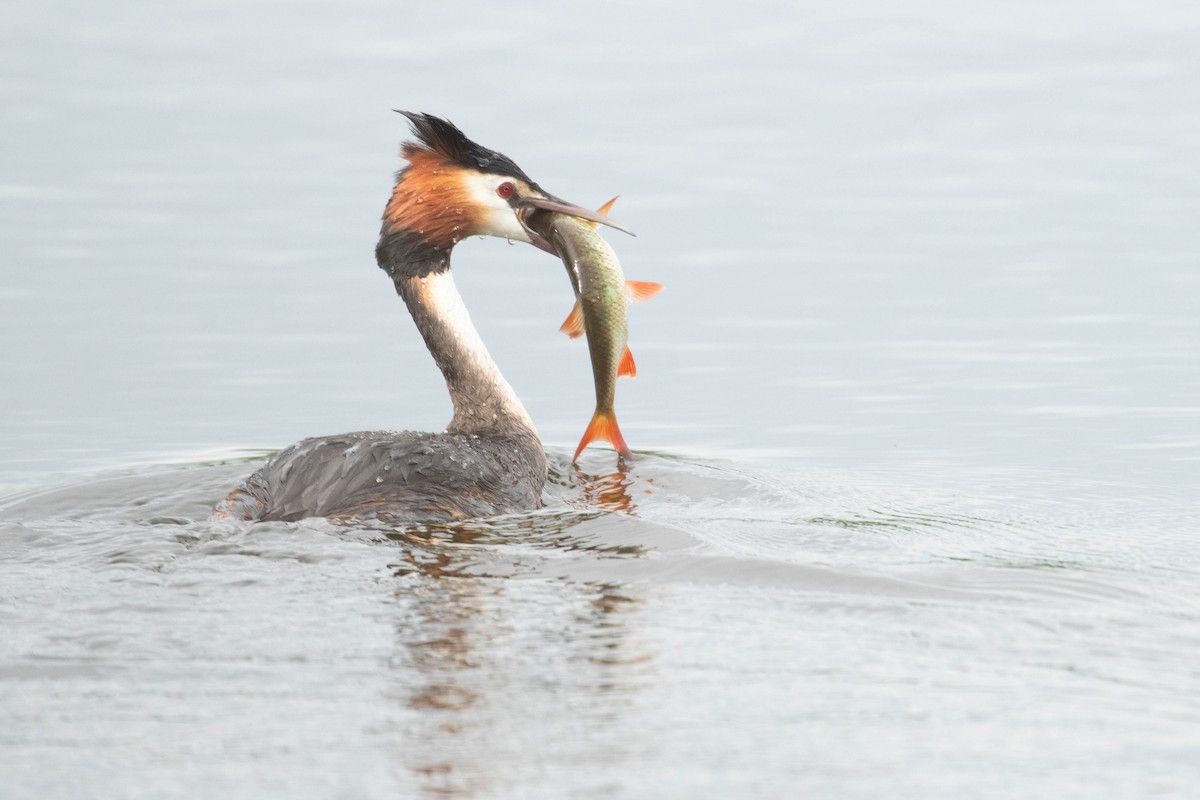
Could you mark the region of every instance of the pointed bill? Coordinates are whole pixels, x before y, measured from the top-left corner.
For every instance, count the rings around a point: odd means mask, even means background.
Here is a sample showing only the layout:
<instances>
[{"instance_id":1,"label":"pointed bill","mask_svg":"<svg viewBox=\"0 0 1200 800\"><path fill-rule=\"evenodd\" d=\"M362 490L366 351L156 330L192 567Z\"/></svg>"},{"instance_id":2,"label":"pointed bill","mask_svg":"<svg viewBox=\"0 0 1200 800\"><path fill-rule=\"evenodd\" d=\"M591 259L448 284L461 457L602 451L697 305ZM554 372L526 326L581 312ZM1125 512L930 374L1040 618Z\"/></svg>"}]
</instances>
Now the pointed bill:
<instances>
[{"instance_id":1,"label":"pointed bill","mask_svg":"<svg viewBox=\"0 0 1200 800\"><path fill-rule=\"evenodd\" d=\"M538 209L549 211L556 211L591 222L598 222L633 236L637 235L632 230L614 222L601 212L591 210L547 194L547 197L524 197L516 201L517 216L533 243L548 253L558 254L550 244L538 232L529 227L526 217L531 210Z\"/></svg>"}]
</instances>

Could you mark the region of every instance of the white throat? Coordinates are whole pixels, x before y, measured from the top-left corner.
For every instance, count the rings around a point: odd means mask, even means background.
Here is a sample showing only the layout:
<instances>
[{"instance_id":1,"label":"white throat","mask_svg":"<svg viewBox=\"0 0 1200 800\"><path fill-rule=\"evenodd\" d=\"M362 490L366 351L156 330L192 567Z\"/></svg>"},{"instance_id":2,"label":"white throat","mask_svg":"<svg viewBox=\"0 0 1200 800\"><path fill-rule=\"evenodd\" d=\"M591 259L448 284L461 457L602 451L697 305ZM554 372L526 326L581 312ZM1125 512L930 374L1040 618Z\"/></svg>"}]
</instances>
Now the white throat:
<instances>
[{"instance_id":1,"label":"white throat","mask_svg":"<svg viewBox=\"0 0 1200 800\"><path fill-rule=\"evenodd\" d=\"M491 357L470 316L449 270L413 278L415 293L426 313L431 327L425 330L421 319L416 320L446 380L454 405L454 417L447 429L451 432L481 432L504 426L505 422L523 424L536 434L536 430L525 408Z\"/></svg>"}]
</instances>

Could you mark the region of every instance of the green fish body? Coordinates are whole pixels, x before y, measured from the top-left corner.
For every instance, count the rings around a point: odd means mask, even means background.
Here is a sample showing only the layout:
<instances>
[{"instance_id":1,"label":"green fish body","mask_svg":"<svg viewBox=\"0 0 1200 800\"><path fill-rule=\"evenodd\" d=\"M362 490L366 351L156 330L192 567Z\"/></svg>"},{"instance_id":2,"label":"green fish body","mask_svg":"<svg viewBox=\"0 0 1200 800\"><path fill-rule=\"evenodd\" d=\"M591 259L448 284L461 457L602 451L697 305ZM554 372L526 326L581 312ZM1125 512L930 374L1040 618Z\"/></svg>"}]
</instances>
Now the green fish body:
<instances>
[{"instance_id":1,"label":"green fish body","mask_svg":"<svg viewBox=\"0 0 1200 800\"><path fill-rule=\"evenodd\" d=\"M616 383L619 376L636 376L636 366L628 347L628 304L630 300L642 300L654 295L662 288L660 284L645 282L627 282L615 253L597 231L595 224L562 213L547 213L538 222L538 227L553 244L564 262L576 296L576 304L561 329L573 338L586 333L592 365L596 400L595 411L574 455L574 461L591 441L600 440L609 441L624 459L632 455L619 429L614 408Z\"/></svg>"}]
</instances>

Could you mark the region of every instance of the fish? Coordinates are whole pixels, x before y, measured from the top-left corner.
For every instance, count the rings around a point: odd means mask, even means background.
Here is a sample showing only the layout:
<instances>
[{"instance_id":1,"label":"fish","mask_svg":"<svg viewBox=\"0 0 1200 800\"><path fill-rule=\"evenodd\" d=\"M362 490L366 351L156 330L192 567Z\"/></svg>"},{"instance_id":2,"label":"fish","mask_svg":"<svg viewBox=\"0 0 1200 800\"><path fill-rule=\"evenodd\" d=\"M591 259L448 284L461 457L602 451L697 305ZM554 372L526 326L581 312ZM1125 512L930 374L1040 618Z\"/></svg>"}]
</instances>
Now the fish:
<instances>
[{"instance_id":1,"label":"fish","mask_svg":"<svg viewBox=\"0 0 1200 800\"><path fill-rule=\"evenodd\" d=\"M592 365L596 400L594 413L573 456L573 464L589 444L598 440L610 442L622 458L632 458L632 453L620 431L614 406L617 377L636 377L636 365L628 346L628 303L641 301L654 296L663 288L661 284L642 281L627 281L614 251L596 230L596 224L557 212L540 212L530 223L553 245L563 261L576 296L575 305L560 329L573 339L586 333ZM598 213L606 215L616 201L615 197L599 209Z\"/></svg>"}]
</instances>

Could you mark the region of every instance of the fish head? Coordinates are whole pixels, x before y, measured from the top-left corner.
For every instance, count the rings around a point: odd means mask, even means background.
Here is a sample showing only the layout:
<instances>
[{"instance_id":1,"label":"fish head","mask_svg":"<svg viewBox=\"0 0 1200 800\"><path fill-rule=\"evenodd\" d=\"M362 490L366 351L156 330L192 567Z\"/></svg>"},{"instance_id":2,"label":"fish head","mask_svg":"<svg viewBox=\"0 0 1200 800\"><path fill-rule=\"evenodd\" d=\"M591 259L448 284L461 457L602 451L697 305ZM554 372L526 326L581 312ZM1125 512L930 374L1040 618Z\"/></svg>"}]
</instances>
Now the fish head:
<instances>
[{"instance_id":1,"label":"fish head","mask_svg":"<svg viewBox=\"0 0 1200 800\"><path fill-rule=\"evenodd\" d=\"M625 227L612 221L605 215L604 210L594 211L563 200L538 189L537 193L522 197L514 204L518 219L528 238L525 240L554 255L560 255L551 242L535 230L530 224L532 215L543 212L554 212L568 215L588 222L602 224L631 235L636 235Z\"/></svg>"}]
</instances>

